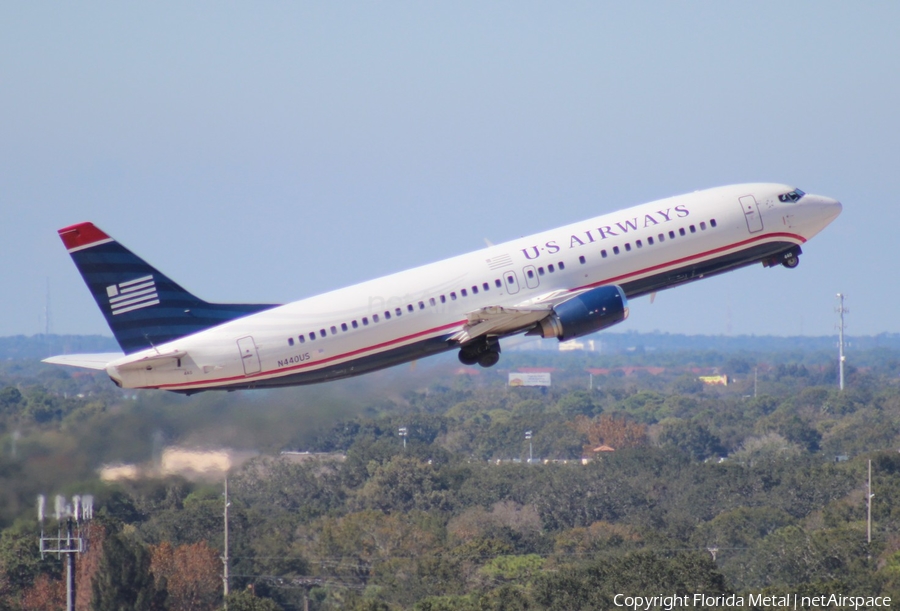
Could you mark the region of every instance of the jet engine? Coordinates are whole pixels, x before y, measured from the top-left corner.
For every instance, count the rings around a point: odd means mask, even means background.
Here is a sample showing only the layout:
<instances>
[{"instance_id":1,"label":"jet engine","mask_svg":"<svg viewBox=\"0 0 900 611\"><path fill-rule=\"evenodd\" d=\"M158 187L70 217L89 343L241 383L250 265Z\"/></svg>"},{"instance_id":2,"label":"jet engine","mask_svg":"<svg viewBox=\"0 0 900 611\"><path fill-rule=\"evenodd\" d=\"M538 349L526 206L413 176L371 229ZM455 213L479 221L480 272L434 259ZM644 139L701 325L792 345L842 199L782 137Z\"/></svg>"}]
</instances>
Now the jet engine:
<instances>
[{"instance_id":1,"label":"jet engine","mask_svg":"<svg viewBox=\"0 0 900 611\"><path fill-rule=\"evenodd\" d=\"M539 322L538 327L528 333L546 338L556 337L563 341L583 336L609 327L626 319L629 313L624 293L619 286L611 285L589 290L553 307L552 314Z\"/></svg>"}]
</instances>

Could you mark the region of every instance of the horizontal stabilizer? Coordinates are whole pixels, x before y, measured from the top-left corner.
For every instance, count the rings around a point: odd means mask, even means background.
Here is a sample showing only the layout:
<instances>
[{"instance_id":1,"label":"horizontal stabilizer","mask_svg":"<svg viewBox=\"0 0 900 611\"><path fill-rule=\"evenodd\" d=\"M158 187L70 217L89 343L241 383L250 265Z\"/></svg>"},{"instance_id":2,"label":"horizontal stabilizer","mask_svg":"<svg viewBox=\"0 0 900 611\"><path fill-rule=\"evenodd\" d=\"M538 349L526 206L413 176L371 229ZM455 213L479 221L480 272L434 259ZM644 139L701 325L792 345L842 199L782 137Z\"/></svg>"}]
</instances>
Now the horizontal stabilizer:
<instances>
[{"instance_id":1,"label":"horizontal stabilizer","mask_svg":"<svg viewBox=\"0 0 900 611\"><path fill-rule=\"evenodd\" d=\"M74 354L56 356L45 359L41 362L52 364L64 365L97 370L104 370L110 362L114 361L123 357L124 353L118 352L116 353Z\"/></svg>"}]
</instances>

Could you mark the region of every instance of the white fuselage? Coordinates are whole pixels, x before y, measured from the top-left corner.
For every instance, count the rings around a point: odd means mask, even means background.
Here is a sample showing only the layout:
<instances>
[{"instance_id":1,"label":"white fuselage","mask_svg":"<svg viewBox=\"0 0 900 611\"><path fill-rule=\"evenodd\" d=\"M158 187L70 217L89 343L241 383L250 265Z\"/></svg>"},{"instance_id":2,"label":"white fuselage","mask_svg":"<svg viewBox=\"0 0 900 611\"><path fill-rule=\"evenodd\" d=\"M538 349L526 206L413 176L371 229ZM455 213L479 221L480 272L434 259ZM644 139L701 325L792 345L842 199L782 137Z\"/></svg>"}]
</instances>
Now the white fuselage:
<instances>
[{"instance_id":1,"label":"white fuselage","mask_svg":"<svg viewBox=\"0 0 900 611\"><path fill-rule=\"evenodd\" d=\"M213 388L240 388L308 383L353 375L453 348L447 339L465 325L468 313L489 306L519 306L554 291L574 291L602 285L619 285L630 298L763 260L808 240L838 215L841 204L828 198L806 194L796 202L778 200L793 187L775 184L744 184L705 190L633 207L273 308L113 361L106 369L116 382L127 388L158 388L188 392ZM185 354L180 358L151 360L155 354Z\"/></svg>"}]
</instances>

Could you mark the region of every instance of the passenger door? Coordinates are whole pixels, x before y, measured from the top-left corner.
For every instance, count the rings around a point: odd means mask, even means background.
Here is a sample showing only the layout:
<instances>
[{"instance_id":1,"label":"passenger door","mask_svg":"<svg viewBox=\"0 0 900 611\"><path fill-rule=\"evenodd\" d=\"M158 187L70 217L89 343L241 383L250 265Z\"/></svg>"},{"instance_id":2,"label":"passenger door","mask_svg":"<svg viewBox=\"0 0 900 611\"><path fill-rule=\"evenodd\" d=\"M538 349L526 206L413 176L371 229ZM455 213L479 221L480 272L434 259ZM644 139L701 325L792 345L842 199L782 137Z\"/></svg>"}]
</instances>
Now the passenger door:
<instances>
[{"instance_id":1,"label":"passenger door","mask_svg":"<svg viewBox=\"0 0 900 611\"><path fill-rule=\"evenodd\" d=\"M760 232L763 228L762 220L755 197L751 195L747 195L739 198L740 203L742 207L749 233Z\"/></svg>"},{"instance_id":2,"label":"passenger door","mask_svg":"<svg viewBox=\"0 0 900 611\"><path fill-rule=\"evenodd\" d=\"M260 372L261 368L258 350L251 335L237 340L238 347L241 354L242 363L245 375L252 375Z\"/></svg>"}]
</instances>

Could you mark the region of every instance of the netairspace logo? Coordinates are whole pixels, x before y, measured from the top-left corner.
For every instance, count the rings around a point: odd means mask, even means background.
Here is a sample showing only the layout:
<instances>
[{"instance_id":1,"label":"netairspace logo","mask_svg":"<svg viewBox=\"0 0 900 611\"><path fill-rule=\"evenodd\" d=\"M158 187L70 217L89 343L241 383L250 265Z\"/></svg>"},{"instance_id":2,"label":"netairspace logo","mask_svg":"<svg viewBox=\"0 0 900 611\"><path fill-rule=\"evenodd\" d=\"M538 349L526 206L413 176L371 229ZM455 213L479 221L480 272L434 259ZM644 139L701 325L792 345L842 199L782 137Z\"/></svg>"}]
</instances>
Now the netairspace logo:
<instances>
[{"instance_id":1,"label":"netairspace logo","mask_svg":"<svg viewBox=\"0 0 900 611\"><path fill-rule=\"evenodd\" d=\"M891 608L891 597L848 596L839 594L824 594L816 596L801 596L794 594L776 596L759 594L751 594L743 596L737 594L713 596L698 593L693 595L685 594L681 595L631 596L620 594L615 595L614 602L616 606L638 611L648 611L658 609L669 611L680 608L701 608L718 607L735 608L758 607L792 609L807 609L812 607L842 609L854 609Z\"/></svg>"}]
</instances>

